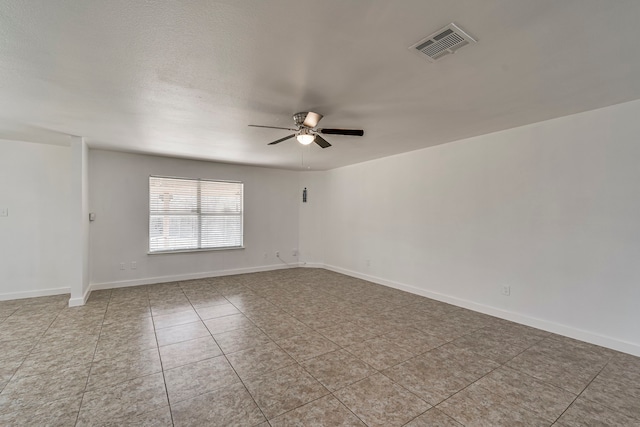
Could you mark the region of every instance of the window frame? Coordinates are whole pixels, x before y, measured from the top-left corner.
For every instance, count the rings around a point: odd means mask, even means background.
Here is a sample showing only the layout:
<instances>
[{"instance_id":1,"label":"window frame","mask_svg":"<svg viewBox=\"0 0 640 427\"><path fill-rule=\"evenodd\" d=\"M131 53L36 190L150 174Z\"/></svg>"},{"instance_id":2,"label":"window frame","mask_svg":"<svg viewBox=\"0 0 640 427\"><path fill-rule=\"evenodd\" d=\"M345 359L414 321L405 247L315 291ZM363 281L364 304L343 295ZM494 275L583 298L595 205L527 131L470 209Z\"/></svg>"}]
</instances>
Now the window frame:
<instances>
[{"instance_id":1,"label":"window frame","mask_svg":"<svg viewBox=\"0 0 640 427\"><path fill-rule=\"evenodd\" d=\"M147 201L148 205L147 220L147 255L158 255L180 253L219 251L240 250L245 249L244 242L244 181L197 178L181 177L161 175L149 175L147 182ZM240 232L241 246L216 247L208 248L197 248L175 249L151 251L151 218L152 214L151 209L151 178L182 180L194 182L206 182L223 183L240 184L242 189L240 217ZM198 185L198 197L197 202L198 210L197 214L198 220L198 239L200 245L201 243L200 235L202 222L201 199L200 188Z\"/></svg>"}]
</instances>

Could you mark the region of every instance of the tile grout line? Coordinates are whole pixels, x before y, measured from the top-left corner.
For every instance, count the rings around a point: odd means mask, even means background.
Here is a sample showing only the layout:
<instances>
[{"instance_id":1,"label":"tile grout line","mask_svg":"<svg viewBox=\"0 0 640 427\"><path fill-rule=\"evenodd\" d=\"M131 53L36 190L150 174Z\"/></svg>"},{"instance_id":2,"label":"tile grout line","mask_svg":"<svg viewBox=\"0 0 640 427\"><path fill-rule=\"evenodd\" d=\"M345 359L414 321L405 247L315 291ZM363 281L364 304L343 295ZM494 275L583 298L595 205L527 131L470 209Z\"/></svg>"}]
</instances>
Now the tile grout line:
<instances>
[{"instance_id":1,"label":"tile grout line","mask_svg":"<svg viewBox=\"0 0 640 427\"><path fill-rule=\"evenodd\" d=\"M317 329L305 324L309 328L340 347L339 349L316 356L317 357L333 352L341 351L343 350L356 359L363 362L375 372L371 374L352 383L348 384L341 388L337 390L333 391L329 390L330 391L329 395L330 395L334 398L344 407L359 420L365 425L368 424L363 420L344 403L344 402L334 393L338 391L365 380L375 375L380 374L387 378L388 377L379 370L370 365L356 355L350 352L346 348L347 346L343 346L337 343L329 338L325 336ZM356 345L363 342L390 334L393 332L386 333L376 334L372 337L366 340L361 341L352 345ZM306 372L322 385L321 381L320 381L310 372L306 369L303 365L299 364ZM400 386L404 389L426 403L430 404L427 402L419 396L402 386ZM419 355L425 353L421 353L399 363L386 368L386 369L400 364L419 356ZM357 324L351 322L357 327L362 329L366 331L366 329ZM290 412L303 406L302 405L289 411ZM328 294L335 298L337 295ZM439 347L446 344L446 342L438 346ZM328 396L325 395L315 400ZM389 378L394 384L398 384ZM303 323L300 319L297 319ZM417 329L419 332L423 332ZM418 415L419 417L422 413ZM291 315L295 318L295 316Z\"/></svg>"},{"instance_id":2,"label":"tile grout line","mask_svg":"<svg viewBox=\"0 0 640 427\"><path fill-rule=\"evenodd\" d=\"M18 366L12 375L0 391L0 395L4 391L6 387L13 379L18 371L22 366L26 360L34 351L33 351L38 344L44 337L55 321L66 307L60 309L56 315L49 324L44 331L37 339L34 344ZM19 311L23 307L19 307L9 316L1 323L3 323L10 317Z\"/></svg>"},{"instance_id":3,"label":"tile grout line","mask_svg":"<svg viewBox=\"0 0 640 427\"><path fill-rule=\"evenodd\" d=\"M309 403L313 402L329 395L333 396L333 392L332 392L328 389L316 378L309 372L306 370L304 366L290 354L277 343L276 340L269 335L256 324L254 323L255 326L259 329L282 351L290 357L295 362L291 365L296 365L306 372L323 387L329 392L330 393L328 393L313 400L305 403L289 410L273 418L276 418L295 410ZM260 375L256 375L256 377L270 373L278 370L280 369L276 369L272 371L269 371ZM285 311L285 313L287 313L291 316L299 321L304 324L304 322L303 322L298 319L292 314ZM305 324L306 327L308 327L314 331L321 335L321 334L314 329L309 326ZM265 418L269 424L270 425L269 419L265 416ZM245 315L249 320L253 323L249 317ZM355 413L354 415L359 419L360 419ZM349 411L353 413L349 408L347 408ZM243 314L244 316L244 312L243 312L238 308ZM339 346L341 351L342 348L343 347ZM279 308L278 306L274 304L277 308ZM325 353L322 354L324 354L331 353L329 352ZM334 351L338 351L337 348L336 350L332 350ZM333 342L334 341L329 340L329 341ZM318 355L317 357L318 357L322 355ZM324 337L327 339L329 338ZM249 394L251 394L250 391ZM246 389L246 384L245 387Z\"/></svg>"},{"instance_id":4,"label":"tile grout line","mask_svg":"<svg viewBox=\"0 0 640 427\"><path fill-rule=\"evenodd\" d=\"M576 396L572 401L562 412L554 421L553 424L557 423L558 421L564 414L577 400L591 384L609 364L615 355L610 358L598 372L588 383ZM613 408L610 408L606 405L602 405L609 408L613 410ZM620 412L616 410L615 410L615 412Z\"/></svg>"},{"instance_id":5,"label":"tile grout line","mask_svg":"<svg viewBox=\"0 0 640 427\"><path fill-rule=\"evenodd\" d=\"M499 366L491 370L463 388L454 393L448 397L439 402L432 407L434 408L444 402L459 394L490 374L495 371L501 368L505 368L513 370L521 374L531 378L544 384L552 387L557 388L566 392L569 392L561 388L552 384L550 384L533 376L514 368L507 366L507 362L508 363L531 348L543 341L549 338L548 336L537 341L512 357L507 360ZM473 353L488 360L493 360L487 358L472 350L468 350ZM462 423L450 415L445 412L443 413L453 419L457 422ZM576 400L574 399L567 407L563 412L564 413L568 408ZM558 417L552 424L558 421ZM529 410L531 412L537 415L537 413ZM526 407L522 409L528 410ZM519 407L521 405L515 405Z\"/></svg>"},{"instance_id":6,"label":"tile grout line","mask_svg":"<svg viewBox=\"0 0 640 427\"><path fill-rule=\"evenodd\" d=\"M15 376L15 375L22 366L28 357L33 354L37 354L38 352L33 353L35 348L38 344L44 337L51 327L55 322L61 315L63 311L70 307L62 307L58 312L49 324L43 333L39 337L34 345L29 351L16 370L12 375L3 388L0 392L0 395L6 387ZM69 397L62 397L46 402L47 403L56 402L60 400L66 399ZM21 307L16 309L12 315L18 312ZM42 402L40 402L36 405L42 406ZM35 374L30 376L36 376L40 374ZM78 407L78 415L80 409Z\"/></svg>"},{"instance_id":7,"label":"tile grout line","mask_svg":"<svg viewBox=\"0 0 640 427\"><path fill-rule=\"evenodd\" d=\"M290 357L295 362L287 366L295 365L299 366L303 370L328 391L328 393L321 396L311 401L295 407L273 418L276 418L293 411L301 407L318 400L322 398L330 395L337 399L342 405L361 421L366 425L366 424L341 401L328 389L316 378L309 372L306 369L299 361L294 358L284 349L276 342L276 340L269 335L259 326L252 321L249 317L245 315L243 311L230 301L228 300L237 309L256 327L263 333L282 351ZM256 404L256 405L258 407L270 426L271 424L266 416L249 391L244 382L237 373L231 364L227 359L230 365L242 383L245 388ZM275 369L264 373L256 376L256 377L277 371L280 369ZM335 351L343 350L343 347L336 343L340 348L323 354L331 353ZM324 337L323 335L313 328L305 324L305 326ZM292 314L285 311L286 313L299 321L304 324L305 323L298 319ZM278 306L274 304L275 307L281 310ZM226 359L226 353L222 352L225 356ZM315 357L323 356L319 355ZM325 337L327 339L332 342L332 341ZM242 349L238 351L243 351ZM214 339L215 342L215 336Z\"/></svg>"},{"instance_id":8,"label":"tile grout line","mask_svg":"<svg viewBox=\"0 0 640 427\"><path fill-rule=\"evenodd\" d=\"M381 372L380 373L397 385L408 391L427 403L432 407L420 414L408 422L410 422L414 419L422 415L431 409L437 409L436 406L442 403L465 390L477 382L491 373L503 367L509 361L526 351L529 347L502 364L486 373L469 384L446 398L435 404L427 401L391 378ZM411 358L392 366L384 369L386 370L407 362L425 354L449 344L456 345L452 342L461 337L470 335L486 327L481 327L467 334L464 334L449 341L447 341L440 345L417 355ZM492 360L470 350L473 353L487 360ZM445 414L459 423L462 424L462 423L446 413Z\"/></svg>"},{"instance_id":9,"label":"tile grout line","mask_svg":"<svg viewBox=\"0 0 640 427\"><path fill-rule=\"evenodd\" d=\"M249 391L246 385L233 366L228 359L225 352L224 352L211 332L187 295L185 293L185 296L189 302L198 317L209 333L211 337L214 341L220 350L228 365L229 365L251 399L269 425L268 419L260 407L255 400L253 396ZM227 299L227 297L220 293L225 299L237 309L237 308L232 302ZM253 322L248 317L247 318L252 324ZM184 289L180 286L180 287L184 294ZM210 284L211 284L206 278L205 280ZM207 393L203 393L198 396L205 394ZM226 317L225 315L220 317Z\"/></svg>"},{"instance_id":10,"label":"tile grout line","mask_svg":"<svg viewBox=\"0 0 640 427\"><path fill-rule=\"evenodd\" d=\"M335 395L335 391L331 391L299 362L294 359L297 365L306 372L328 391L329 393L311 401L285 412L285 413L278 415L278 417L295 410L308 404L330 395L366 426L367 424ZM315 332L321 335L321 336L339 346L339 349L338 349L316 356L317 357L333 352L344 350L357 359L361 360L349 352L342 346L321 334L318 330L308 325L289 312L289 314L293 317ZM370 367L376 372L364 378L354 382L342 388L344 388L370 377L371 376L380 373L376 368ZM282 349L276 341L272 339L275 344L283 351L288 354L289 354L286 350ZM367 363L363 361L363 363Z\"/></svg>"},{"instance_id":11,"label":"tile grout line","mask_svg":"<svg viewBox=\"0 0 640 427\"><path fill-rule=\"evenodd\" d=\"M249 317L239 308L230 300L223 294L220 294L231 304L245 317L257 328L270 339L273 344L290 357L291 357L294 362L289 366L293 365L297 365L306 372L308 373L304 367L278 344L274 338L269 335ZM227 353L223 352L221 353L225 358L230 367L231 367L245 389L256 405L256 406L260 411L268 424L271 425L271 423L255 400L253 396L249 391L243 379L239 376L237 372L233 366L229 361L227 357ZM304 404L291 409L290 410L278 415L278 417L301 407L312 402L307 402ZM332 392L327 389L328 393L318 398L313 400L314 401L332 394ZM275 369L259 375L256 375L256 377L273 372L277 371L279 369ZM263 298L280 310L283 310L264 297L259 297ZM212 331L208 331L216 343L217 345L217 341L211 332ZM309 373L310 376L320 384L323 384L319 381ZM286 313L291 316L295 318L290 312L284 311ZM196 310L196 314L200 317L199 312L198 314ZM306 323L305 326L310 327ZM310 328L316 332L314 328ZM201 319L204 325L204 320ZM251 292L254 291L250 288ZM221 318L226 316L220 316ZM243 327L238 329L244 329ZM237 350L240 351L245 351L243 350ZM190 304L192 302L189 300ZM255 348L254 346L250 348ZM187 295L187 299L189 299L188 297ZM194 309L195 311L195 306ZM209 320L211 319L206 319ZM206 328L206 323L205 326ZM244 349L247 350L249 349Z\"/></svg>"},{"instance_id":12,"label":"tile grout line","mask_svg":"<svg viewBox=\"0 0 640 427\"><path fill-rule=\"evenodd\" d=\"M517 357L522 354L535 345L540 342L544 340L544 338L529 346L503 363L497 362L501 364L500 365L478 378L474 381L436 404L432 406L434 408L444 402L448 400L462 392L470 387L493 372L501 368L505 367L510 368L505 365ZM463 424L461 422L445 412L442 412L446 415L453 419L458 423ZM473 353L488 360L492 360L485 357L471 350L469 350ZM525 373L524 374L538 381L541 381L536 378ZM547 384L546 381L542 383ZM517 372L521 372L515 369Z\"/></svg>"},{"instance_id":13,"label":"tile grout line","mask_svg":"<svg viewBox=\"0 0 640 427\"><path fill-rule=\"evenodd\" d=\"M151 316L152 323L154 331L154 336L155 336L158 355L160 362L160 368L162 373L164 386L165 390L165 395L167 399L168 408L172 426L175 426L173 415L173 410L171 406L171 403L168 392L168 387L166 381L164 365L160 352L160 348L157 335L157 331L154 319L153 310L151 303L151 299L149 295L149 291L147 288L147 298L149 305L149 309ZM184 294L181 285L179 290Z\"/></svg>"},{"instance_id":14,"label":"tile grout line","mask_svg":"<svg viewBox=\"0 0 640 427\"><path fill-rule=\"evenodd\" d=\"M348 384L341 388L337 390L330 390L318 379L301 364L298 362L299 366L320 384L326 389L329 393L318 398L312 401L299 406L286 412L290 412L303 406L307 404L325 397L330 395L335 399L343 406L352 414L365 425L367 425L365 422L336 396L335 393L336 392L352 385L356 383L379 373L379 371L367 364L370 367L376 372L352 383ZM345 350L342 348L326 353L315 357L319 357L330 353ZM314 359L310 358L309 360ZM367 363L363 361L363 363Z\"/></svg>"},{"instance_id":15,"label":"tile grout line","mask_svg":"<svg viewBox=\"0 0 640 427\"><path fill-rule=\"evenodd\" d=\"M301 320L296 317L295 313L289 312L284 309L284 312L296 319L302 323L313 331L319 334L326 339L335 344L340 348L332 351L346 350L351 356L357 359L370 366L355 355L348 351L346 348L326 337L319 331L313 327L305 323ZM327 389L329 393L318 398L312 401L314 401L326 396L330 395L340 402L343 406L359 420L366 425L366 423L337 397L334 392ZM344 388L357 383L377 374L382 374L385 378L389 378L376 368L370 367L376 372L366 377L361 379L360 379L342 388ZM259 329L269 337L278 348L288 354L276 341L265 332L257 325L256 325ZM295 363L299 366L320 384L323 384L309 372L296 360L294 359ZM425 352L414 356L404 361L398 363L387 368L387 369L405 362L419 356L421 354L427 353ZM421 400L428 404L425 400L418 396L414 393L404 387L404 386L399 385L404 389ZM449 343L451 341L446 341L440 345L429 350L427 352L440 347ZM308 402L304 404L285 412L286 413L290 412L312 402ZM388 334L376 334L372 339L386 335ZM319 357L324 354L331 353L331 351L317 356L315 357ZM356 324L356 326L366 330L366 329ZM417 329L419 332L424 333L422 330ZM278 415L279 417L285 413ZM330 296L335 297L335 294ZM246 316L245 315L250 321L252 320ZM279 308L278 304L275 306ZM390 380L395 383L391 378ZM430 333L426 335L431 335ZM243 314L245 313L241 311ZM368 340L364 340L363 342Z\"/></svg>"},{"instance_id":16,"label":"tile grout line","mask_svg":"<svg viewBox=\"0 0 640 427\"><path fill-rule=\"evenodd\" d=\"M528 350L541 343L547 340L552 340L558 342L559 340L553 336L556 334L551 334L539 340L505 362L502 366L508 369L510 369L548 386L558 389L576 396L576 398L572 402L563 412L564 413L568 408L586 389L591 383L604 369L615 356L612 356L598 372L589 382L579 393L575 393L560 386L553 384L521 370L515 367L507 366L507 364L517 357L524 353Z\"/></svg>"},{"instance_id":17,"label":"tile grout line","mask_svg":"<svg viewBox=\"0 0 640 427\"><path fill-rule=\"evenodd\" d=\"M100 324L100 329L92 357L90 364L89 371L82 394L78 411L74 425L77 425L79 421L79 417L82 407L84 400L84 396L87 391L87 388L93 367L93 365L97 351L97 349L102 331L104 325L104 321L109 305L111 301L112 291L109 294L109 300L105 309L102 320Z\"/></svg>"},{"instance_id":18,"label":"tile grout line","mask_svg":"<svg viewBox=\"0 0 640 427\"><path fill-rule=\"evenodd\" d=\"M360 421L366 426L368 426L368 424L363 420L341 400L340 399L339 397L335 395L335 392L331 392L331 396L333 397L342 405L352 414ZM376 374L371 374L374 375ZM368 378L370 377L365 377Z\"/></svg>"}]
</instances>

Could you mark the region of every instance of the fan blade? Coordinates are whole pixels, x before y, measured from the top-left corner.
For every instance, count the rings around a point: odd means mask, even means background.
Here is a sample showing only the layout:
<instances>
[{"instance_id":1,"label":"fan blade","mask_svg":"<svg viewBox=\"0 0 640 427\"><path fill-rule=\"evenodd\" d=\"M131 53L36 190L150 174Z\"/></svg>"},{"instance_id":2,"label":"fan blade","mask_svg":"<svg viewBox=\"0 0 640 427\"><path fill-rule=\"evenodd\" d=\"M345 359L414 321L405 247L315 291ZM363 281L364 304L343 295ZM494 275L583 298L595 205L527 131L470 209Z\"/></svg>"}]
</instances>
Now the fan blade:
<instances>
[{"instance_id":1,"label":"fan blade","mask_svg":"<svg viewBox=\"0 0 640 427\"><path fill-rule=\"evenodd\" d=\"M315 128L323 117L322 115L314 112L308 112L303 123L304 126L311 128Z\"/></svg>"},{"instance_id":2,"label":"fan blade","mask_svg":"<svg viewBox=\"0 0 640 427\"><path fill-rule=\"evenodd\" d=\"M290 135L285 137L278 140L272 142L267 145L274 145L286 140L287 140L294 137L295 135L296 134L292 134Z\"/></svg>"},{"instance_id":3,"label":"fan blade","mask_svg":"<svg viewBox=\"0 0 640 427\"><path fill-rule=\"evenodd\" d=\"M348 129L335 129L326 128L317 130L323 134L342 135L357 136L361 136L365 135L363 130Z\"/></svg>"},{"instance_id":4,"label":"fan blade","mask_svg":"<svg viewBox=\"0 0 640 427\"><path fill-rule=\"evenodd\" d=\"M250 127L268 128L275 129L289 130L293 131L297 131L299 129L292 128L276 127L272 126L254 125L247 125Z\"/></svg>"},{"instance_id":5,"label":"fan blade","mask_svg":"<svg viewBox=\"0 0 640 427\"><path fill-rule=\"evenodd\" d=\"M315 141L322 149L327 148L331 146L332 145L319 135L316 135L315 137Z\"/></svg>"}]
</instances>

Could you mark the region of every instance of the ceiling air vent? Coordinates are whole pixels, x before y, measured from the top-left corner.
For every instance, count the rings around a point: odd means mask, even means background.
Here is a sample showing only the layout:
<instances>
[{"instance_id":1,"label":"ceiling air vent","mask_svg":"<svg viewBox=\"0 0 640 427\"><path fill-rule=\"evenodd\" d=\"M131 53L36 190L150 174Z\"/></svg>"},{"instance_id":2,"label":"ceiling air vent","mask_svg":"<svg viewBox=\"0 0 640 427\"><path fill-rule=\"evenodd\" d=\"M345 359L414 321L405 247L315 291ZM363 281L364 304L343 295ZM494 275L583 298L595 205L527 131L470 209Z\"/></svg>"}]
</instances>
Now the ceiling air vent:
<instances>
[{"instance_id":1,"label":"ceiling air vent","mask_svg":"<svg viewBox=\"0 0 640 427\"><path fill-rule=\"evenodd\" d=\"M433 63L449 54L453 54L459 49L477 41L453 23L439 30L409 47L410 50Z\"/></svg>"}]
</instances>

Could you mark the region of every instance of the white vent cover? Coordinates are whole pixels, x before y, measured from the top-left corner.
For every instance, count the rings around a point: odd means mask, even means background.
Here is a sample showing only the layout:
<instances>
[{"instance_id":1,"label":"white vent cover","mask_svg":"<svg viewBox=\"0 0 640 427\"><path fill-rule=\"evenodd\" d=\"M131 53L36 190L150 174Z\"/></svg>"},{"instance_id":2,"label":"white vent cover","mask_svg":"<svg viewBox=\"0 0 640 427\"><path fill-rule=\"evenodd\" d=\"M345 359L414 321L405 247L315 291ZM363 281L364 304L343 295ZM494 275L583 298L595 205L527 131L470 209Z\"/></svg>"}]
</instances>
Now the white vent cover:
<instances>
[{"instance_id":1,"label":"white vent cover","mask_svg":"<svg viewBox=\"0 0 640 427\"><path fill-rule=\"evenodd\" d=\"M422 39L413 45L409 47L410 50L431 62L434 62L448 55L454 53L459 49L477 41L453 23L445 27Z\"/></svg>"}]
</instances>

